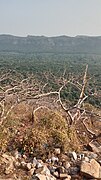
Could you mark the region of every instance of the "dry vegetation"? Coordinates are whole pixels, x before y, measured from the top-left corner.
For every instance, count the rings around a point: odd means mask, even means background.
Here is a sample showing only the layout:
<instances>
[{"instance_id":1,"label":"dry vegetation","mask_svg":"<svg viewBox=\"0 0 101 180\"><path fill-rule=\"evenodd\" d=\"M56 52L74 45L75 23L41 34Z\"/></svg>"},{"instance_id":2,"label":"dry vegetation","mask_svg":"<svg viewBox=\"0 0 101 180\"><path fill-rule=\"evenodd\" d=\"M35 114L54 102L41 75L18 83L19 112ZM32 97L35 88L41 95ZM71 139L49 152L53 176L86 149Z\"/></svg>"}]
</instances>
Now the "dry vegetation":
<instances>
[{"instance_id":1,"label":"dry vegetation","mask_svg":"<svg viewBox=\"0 0 101 180\"><path fill-rule=\"evenodd\" d=\"M101 143L101 135L100 131L101 123L101 114L100 109L98 109L89 104L83 102L89 97L85 93L87 82L87 66L85 72L83 79L83 84L81 84L72 77L71 79L66 79L64 71L63 77L60 78L57 82L59 88L55 91L49 91L50 89L46 92L46 88L47 84L43 84L37 80L32 75L24 79L22 75L17 74L13 76L11 73L2 74L0 81L1 85L0 90L0 106L1 110L0 115L1 115L0 120L0 153L7 152L12 154L16 149L22 154L26 154L30 158L35 156L40 158L44 160L53 152L54 148L59 147L63 153L71 150L75 150L77 152L81 150L94 138ZM62 103L61 93L63 89L68 85L68 83L76 87L80 90L80 95L78 100L76 104L69 108L65 107L66 102ZM2 173L3 171L2 167L1 169Z\"/></svg>"}]
</instances>

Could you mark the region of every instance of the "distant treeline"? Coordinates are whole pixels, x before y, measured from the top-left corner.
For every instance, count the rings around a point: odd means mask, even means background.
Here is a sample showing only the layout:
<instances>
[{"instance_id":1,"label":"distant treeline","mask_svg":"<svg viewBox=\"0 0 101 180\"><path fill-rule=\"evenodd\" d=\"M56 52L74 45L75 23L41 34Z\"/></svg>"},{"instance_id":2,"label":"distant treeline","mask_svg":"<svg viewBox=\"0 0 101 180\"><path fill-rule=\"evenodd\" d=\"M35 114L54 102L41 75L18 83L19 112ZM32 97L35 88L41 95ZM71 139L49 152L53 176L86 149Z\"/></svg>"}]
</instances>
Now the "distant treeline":
<instances>
[{"instance_id":1,"label":"distant treeline","mask_svg":"<svg viewBox=\"0 0 101 180\"><path fill-rule=\"evenodd\" d=\"M48 84L53 90L57 87L54 81L54 77L58 78L62 77L64 70L66 70L66 74L67 78L70 76L77 78L83 77L86 65L87 63L88 65L88 79L90 79L89 83L87 84L89 85L92 92L95 91L95 87L98 92L99 92L99 96L101 97L101 55L95 55L75 54L47 53L11 53L3 52L5 53L0 53L0 72L4 71L6 72L10 70L12 72L16 71L17 72L23 74L25 77L33 73L41 82L45 80L44 75L44 73L50 74L50 76L48 76ZM67 90L63 92L63 97L66 99L67 96L70 101L75 101L78 97L78 92L72 88L70 87L66 87L69 88L67 93L66 94ZM97 107L101 106L101 99L99 98L91 98L90 97L89 102L95 106L96 105ZM47 81L46 81L42 83L47 83ZM52 77L51 73L52 74L54 75Z\"/></svg>"},{"instance_id":2,"label":"distant treeline","mask_svg":"<svg viewBox=\"0 0 101 180\"><path fill-rule=\"evenodd\" d=\"M64 53L76 53L83 54L81 53L92 54L101 54L101 39L100 35L99 37L79 36L74 37L64 36L52 37L38 36L34 36L20 37L9 35L0 35L0 52L6 52L25 53Z\"/></svg>"}]
</instances>

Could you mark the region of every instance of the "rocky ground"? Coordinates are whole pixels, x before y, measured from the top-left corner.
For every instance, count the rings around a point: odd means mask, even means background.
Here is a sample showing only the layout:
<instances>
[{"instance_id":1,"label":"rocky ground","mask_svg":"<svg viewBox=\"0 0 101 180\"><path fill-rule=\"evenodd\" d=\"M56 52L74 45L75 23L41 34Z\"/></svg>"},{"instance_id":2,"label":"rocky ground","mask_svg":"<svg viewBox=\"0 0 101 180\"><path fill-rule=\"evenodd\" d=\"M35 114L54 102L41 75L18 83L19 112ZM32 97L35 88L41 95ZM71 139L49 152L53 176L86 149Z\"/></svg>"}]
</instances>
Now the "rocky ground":
<instances>
[{"instance_id":1,"label":"rocky ground","mask_svg":"<svg viewBox=\"0 0 101 180\"><path fill-rule=\"evenodd\" d=\"M39 159L36 157L32 158L28 158L26 155L22 154L16 150L17 151L14 151L12 155L10 154L5 153L1 154L0 162L0 180L39 180L37 179L44 180L53 180L57 179L72 180L86 180L90 179L94 180L97 179L101 179L101 145L99 148L94 141L89 144L90 148L91 146L92 151L85 150L80 153L76 153L75 151L73 151L62 154L60 148L56 148L54 149L54 153L48 155L48 158L43 161L44 160Z\"/></svg>"},{"instance_id":2,"label":"rocky ground","mask_svg":"<svg viewBox=\"0 0 101 180\"><path fill-rule=\"evenodd\" d=\"M81 120L76 122L70 127L68 127L68 121L66 121L66 114L61 111L60 107L50 108L52 107L45 108L41 108L36 114L36 118L34 122L31 121L31 115L30 111L31 107L25 104L21 104L15 108L8 118L4 122L3 126L0 129L0 180L54 180L58 179L67 180L86 180L90 179L94 180L101 179L101 132L100 134L101 126L101 122L92 117L88 116L86 123L86 129ZM90 131L94 133L94 135L87 130L87 126Z\"/></svg>"}]
</instances>

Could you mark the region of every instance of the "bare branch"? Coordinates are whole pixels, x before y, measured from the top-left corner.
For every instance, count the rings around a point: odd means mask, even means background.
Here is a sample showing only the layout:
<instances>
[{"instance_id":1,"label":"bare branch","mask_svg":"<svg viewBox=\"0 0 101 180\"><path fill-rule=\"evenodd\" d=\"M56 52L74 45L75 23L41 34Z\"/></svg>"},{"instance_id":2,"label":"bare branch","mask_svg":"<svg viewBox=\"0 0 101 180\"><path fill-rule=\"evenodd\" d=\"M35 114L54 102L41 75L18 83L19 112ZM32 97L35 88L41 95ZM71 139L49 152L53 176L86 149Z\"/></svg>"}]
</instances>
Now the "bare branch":
<instances>
[{"instance_id":1,"label":"bare branch","mask_svg":"<svg viewBox=\"0 0 101 180\"><path fill-rule=\"evenodd\" d=\"M85 122L87 120L87 116L83 121L83 123L86 129L90 134L95 135L96 135L93 131L88 128Z\"/></svg>"},{"instance_id":2,"label":"bare branch","mask_svg":"<svg viewBox=\"0 0 101 180\"><path fill-rule=\"evenodd\" d=\"M86 65L85 73L83 79L83 84L80 95L79 99L76 105L75 106L75 107L79 107L79 109L86 98L87 100L87 96L85 97L84 98L86 83L87 85L87 77L88 65Z\"/></svg>"},{"instance_id":3,"label":"bare branch","mask_svg":"<svg viewBox=\"0 0 101 180\"><path fill-rule=\"evenodd\" d=\"M33 110L32 115L32 117L33 123L36 119L36 115L35 115L37 111L43 108L45 108L49 110L49 108L45 106L41 106L37 107L37 108Z\"/></svg>"}]
</instances>

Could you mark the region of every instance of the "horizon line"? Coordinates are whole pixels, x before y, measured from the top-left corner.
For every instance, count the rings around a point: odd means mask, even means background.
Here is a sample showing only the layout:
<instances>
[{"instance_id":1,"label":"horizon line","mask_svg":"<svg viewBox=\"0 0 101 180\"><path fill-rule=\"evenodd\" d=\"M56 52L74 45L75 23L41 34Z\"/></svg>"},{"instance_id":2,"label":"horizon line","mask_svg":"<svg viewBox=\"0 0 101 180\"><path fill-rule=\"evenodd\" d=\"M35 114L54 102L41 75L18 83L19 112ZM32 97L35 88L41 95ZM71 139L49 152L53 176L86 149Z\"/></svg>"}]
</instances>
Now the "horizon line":
<instances>
[{"instance_id":1,"label":"horizon line","mask_svg":"<svg viewBox=\"0 0 101 180\"><path fill-rule=\"evenodd\" d=\"M82 34L73 36L64 34L56 35L49 36L47 35L36 35L32 34L34 35L30 34L26 35L27 36L20 35L16 35L8 33L1 33L0 36L7 36L20 37L24 38L29 37L45 37L49 38L54 37L69 37L73 38L78 37L101 37L101 35L86 35Z\"/></svg>"}]
</instances>

